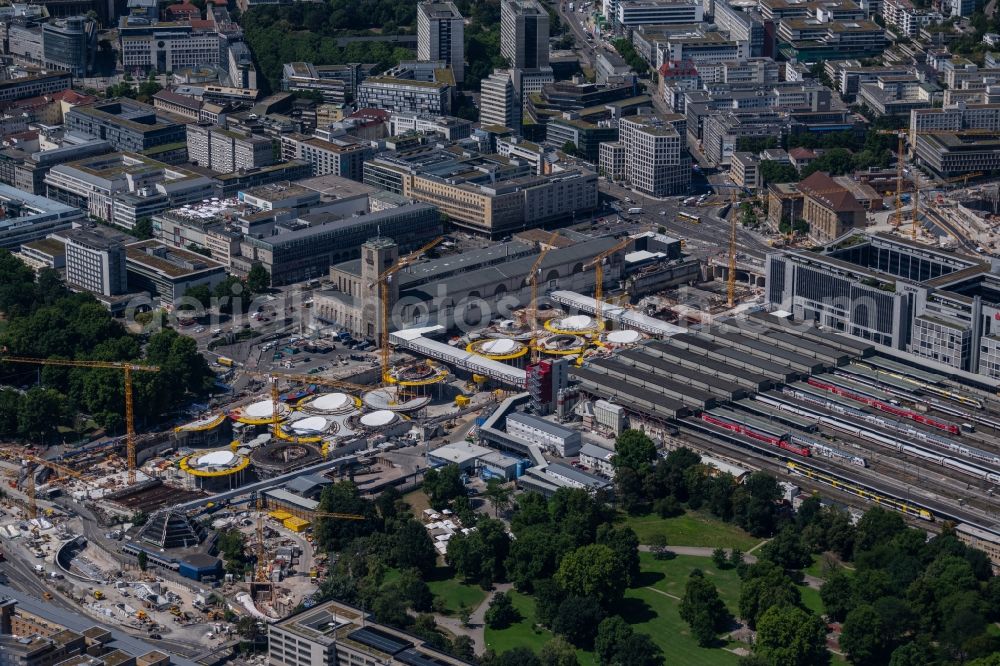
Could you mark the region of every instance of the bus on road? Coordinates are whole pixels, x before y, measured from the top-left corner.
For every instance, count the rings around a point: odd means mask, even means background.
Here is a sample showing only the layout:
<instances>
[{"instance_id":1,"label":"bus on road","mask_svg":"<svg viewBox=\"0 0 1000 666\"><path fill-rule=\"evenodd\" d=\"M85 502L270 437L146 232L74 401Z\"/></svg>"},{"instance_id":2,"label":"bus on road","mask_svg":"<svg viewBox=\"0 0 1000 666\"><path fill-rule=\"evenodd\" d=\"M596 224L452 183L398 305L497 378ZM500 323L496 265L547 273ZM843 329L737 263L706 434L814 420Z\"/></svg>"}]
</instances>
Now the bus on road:
<instances>
[{"instance_id":1,"label":"bus on road","mask_svg":"<svg viewBox=\"0 0 1000 666\"><path fill-rule=\"evenodd\" d=\"M701 221L700 216L690 213L683 211L679 211L677 214L678 220L695 224L700 224Z\"/></svg>"}]
</instances>

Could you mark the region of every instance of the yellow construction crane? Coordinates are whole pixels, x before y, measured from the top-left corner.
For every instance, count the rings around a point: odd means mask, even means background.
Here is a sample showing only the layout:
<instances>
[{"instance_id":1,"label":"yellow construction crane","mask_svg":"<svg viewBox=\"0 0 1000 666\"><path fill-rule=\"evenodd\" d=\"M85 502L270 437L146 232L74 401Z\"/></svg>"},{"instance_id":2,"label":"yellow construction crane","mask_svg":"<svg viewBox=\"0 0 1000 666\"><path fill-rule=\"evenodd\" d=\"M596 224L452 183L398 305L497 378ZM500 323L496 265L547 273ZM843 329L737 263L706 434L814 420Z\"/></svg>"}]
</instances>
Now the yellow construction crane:
<instances>
[{"instance_id":1,"label":"yellow construction crane","mask_svg":"<svg viewBox=\"0 0 1000 666\"><path fill-rule=\"evenodd\" d=\"M915 152L917 137L923 135L948 135L971 136L1000 135L998 131L983 129L941 130L902 129L898 130L875 130L880 134L894 135L898 137L896 186L894 226L897 230L902 224L903 219L902 210L902 195L906 158L905 143L908 138L911 143L911 147ZM915 241L919 225L919 176L915 172L912 176L912 181L914 186L911 222L911 236ZM980 173L966 175L958 180L964 178L967 183L968 178L983 175ZM950 179L944 182L951 182L957 179Z\"/></svg>"},{"instance_id":2,"label":"yellow construction crane","mask_svg":"<svg viewBox=\"0 0 1000 666\"><path fill-rule=\"evenodd\" d=\"M390 383L390 362L391 354L389 346L389 282L394 274L412 264L426 252L442 241L444 237L438 237L415 251L399 259L396 264L380 273L376 279L376 284L369 287L379 288L380 301L379 344L382 383Z\"/></svg>"},{"instance_id":3,"label":"yellow construction crane","mask_svg":"<svg viewBox=\"0 0 1000 666\"><path fill-rule=\"evenodd\" d=\"M2 457L15 462L28 463L51 469L55 472L81 480L85 480L83 474L69 467L53 461L43 459L20 450L7 448L0 450ZM37 505L34 469L26 469L25 491L28 501L28 515L31 520L37 517Z\"/></svg>"},{"instance_id":4,"label":"yellow construction crane","mask_svg":"<svg viewBox=\"0 0 1000 666\"><path fill-rule=\"evenodd\" d=\"M130 487L136 483L136 436L134 422L132 371L151 372L159 372L161 368L157 366L124 362L114 362L83 360L45 359L11 356L2 356L0 361L14 363L19 363L54 366L98 368L122 370L124 372L125 416L127 432L127 463L128 473L127 482Z\"/></svg>"},{"instance_id":5,"label":"yellow construction crane","mask_svg":"<svg viewBox=\"0 0 1000 666\"><path fill-rule=\"evenodd\" d=\"M263 493L259 491L256 494L256 508L257 512L256 535L256 554L255 581L258 583L267 583L267 574L265 558L264 529L264 514Z\"/></svg>"},{"instance_id":6,"label":"yellow construction crane","mask_svg":"<svg viewBox=\"0 0 1000 666\"><path fill-rule=\"evenodd\" d=\"M593 265L595 269L595 321L597 326L602 329L604 325L603 316L603 304L604 260L615 253L620 251L632 243L632 238L626 237L610 248L600 253L584 266L585 269Z\"/></svg>"},{"instance_id":7,"label":"yellow construction crane","mask_svg":"<svg viewBox=\"0 0 1000 666\"><path fill-rule=\"evenodd\" d=\"M554 231L542 247L540 253L531 267L528 278L531 287L529 309L527 315L527 321L528 325L531 329L532 337L530 341L531 357L531 363L537 363L539 354L534 334L537 330L537 297L539 273L542 262L552 248L555 240L559 235L559 231Z\"/></svg>"}]
</instances>

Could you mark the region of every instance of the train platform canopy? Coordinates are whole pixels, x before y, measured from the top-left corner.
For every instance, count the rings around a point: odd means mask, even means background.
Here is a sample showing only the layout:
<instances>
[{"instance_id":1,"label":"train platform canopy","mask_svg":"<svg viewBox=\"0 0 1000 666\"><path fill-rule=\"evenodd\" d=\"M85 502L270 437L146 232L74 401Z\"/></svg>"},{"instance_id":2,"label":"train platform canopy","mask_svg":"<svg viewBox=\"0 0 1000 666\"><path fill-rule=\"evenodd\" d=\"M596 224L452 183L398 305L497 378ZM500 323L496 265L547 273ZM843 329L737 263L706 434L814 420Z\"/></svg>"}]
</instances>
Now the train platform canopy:
<instances>
[{"instance_id":1,"label":"train platform canopy","mask_svg":"<svg viewBox=\"0 0 1000 666\"><path fill-rule=\"evenodd\" d=\"M622 327L636 330L659 337L667 337L686 331L687 329L633 310L620 307L603 301L601 309L602 317ZM572 310L577 310L590 314L595 314L597 301L592 297L565 290L555 290L550 295L551 300Z\"/></svg>"},{"instance_id":2,"label":"train platform canopy","mask_svg":"<svg viewBox=\"0 0 1000 666\"><path fill-rule=\"evenodd\" d=\"M522 388L526 387L526 372L522 369L469 352L462 348L453 346L424 336L428 334L441 333L445 330L440 326L432 326L399 330L391 333L389 339L390 343L396 347L405 349L425 357L441 361L451 366L488 377L507 385Z\"/></svg>"}]
</instances>

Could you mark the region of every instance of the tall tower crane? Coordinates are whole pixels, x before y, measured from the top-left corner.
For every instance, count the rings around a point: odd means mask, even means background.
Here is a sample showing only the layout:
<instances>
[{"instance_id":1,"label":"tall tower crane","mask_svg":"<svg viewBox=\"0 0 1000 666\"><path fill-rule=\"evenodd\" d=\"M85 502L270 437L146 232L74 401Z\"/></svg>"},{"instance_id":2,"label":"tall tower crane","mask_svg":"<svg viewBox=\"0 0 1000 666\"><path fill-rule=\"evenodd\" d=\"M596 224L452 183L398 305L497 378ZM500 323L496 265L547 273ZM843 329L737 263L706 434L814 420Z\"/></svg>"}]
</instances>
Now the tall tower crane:
<instances>
[{"instance_id":1,"label":"tall tower crane","mask_svg":"<svg viewBox=\"0 0 1000 666\"><path fill-rule=\"evenodd\" d=\"M604 326L603 317L603 294L604 272L604 260L626 247L632 242L632 238L626 237L610 248L600 253L583 267L586 268L593 266L595 270L595 318L596 324L601 330Z\"/></svg>"},{"instance_id":2,"label":"tall tower crane","mask_svg":"<svg viewBox=\"0 0 1000 666\"><path fill-rule=\"evenodd\" d=\"M369 286L380 290L380 308L379 337L380 359L382 382L389 383L390 379L390 362L391 354L389 346L389 282L396 273L412 264L426 252L442 241L443 237L438 237L415 251L401 258L391 267L380 273L376 279L376 283Z\"/></svg>"},{"instance_id":3,"label":"tall tower crane","mask_svg":"<svg viewBox=\"0 0 1000 666\"><path fill-rule=\"evenodd\" d=\"M128 471L127 482L130 487L136 483L136 437L134 421L134 416L132 382L132 372L136 371L147 372L159 372L161 368L157 366L124 362L114 362L82 360L45 359L11 356L1 356L0 361L6 362L53 366L97 368L122 370L124 374L125 410L125 416L127 432L127 467Z\"/></svg>"},{"instance_id":4,"label":"tall tower crane","mask_svg":"<svg viewBox=\"0 0 1000 666\"><path fill-rule=\"evenodd\" d=\"M915 152L917 137L921 135L989 135L994 136L1000 134L1000 132L984 129L944 130L902 129L898 130L876 130L880 134L896 135L898 139L897 167L894 226L897 230L902 224L903 220L902 207L902 193L906 160L905 143L908 137L912 145L911 147ZM919 225L919 176L914 172L912 179L914 186L911 225L911 236L915 241ZM973 177L980 174L970 174L964 178Z\"/></svg>"},{"instance_id":5,"label":"tall tower crane","mask_svg":"<svg viewBox=\"0 0 1000 666\"><path fill-rule=\"evenodd\" d=\"M552 248L552 244L559 235L559 231L554 231L550 236L542 248L538 256L530 269L528 279L530 283L531 290L529 308L527 319L527 323L531 327L532 337L530 341L531 357L531 363L537 363L539 354L534 334L537 329L537 298L539 274L542 262Z\"/></svg>"},{"instance_id":6,"label":"tall tower crane","mask_svg":"<svg viewBox=\"0 0 1000 666\"><path fill-rule=\"evenodd\" d=\"M59 474L68 476L80 480L84 480L83 474L69 467L56 462L40 458L16 449L1 449L0 456L12 461L32 464L48 468ZM34 470L29 469L26 474L25 487L25 493L28 499L28 514L30 519L37 518L37 502Z\"/></svg>"}]
</instances>

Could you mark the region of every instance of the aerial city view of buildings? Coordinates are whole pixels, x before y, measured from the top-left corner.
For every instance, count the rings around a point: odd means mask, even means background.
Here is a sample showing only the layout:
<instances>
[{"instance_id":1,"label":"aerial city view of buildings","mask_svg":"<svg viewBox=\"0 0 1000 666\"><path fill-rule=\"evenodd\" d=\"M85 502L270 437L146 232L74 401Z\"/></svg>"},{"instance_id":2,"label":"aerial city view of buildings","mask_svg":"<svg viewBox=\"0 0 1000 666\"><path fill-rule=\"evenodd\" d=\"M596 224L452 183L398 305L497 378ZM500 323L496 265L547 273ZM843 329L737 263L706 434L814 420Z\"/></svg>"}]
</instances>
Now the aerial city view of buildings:
<instances>
[{"instance_id":1,"label":"aerial city view of buildings","mask_svg":"<svg viewBox=\"0 0 1000 666\"><path fill-rule=\"evenodd\" d=\"M1000 665L1000 14L997 3L968 0L142 0L41 0L0 5L0 666L333 666Z\"/></svg>"}]
</instances>

